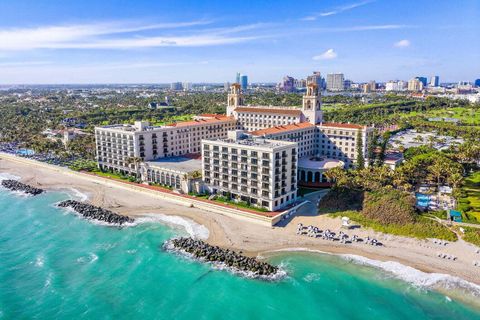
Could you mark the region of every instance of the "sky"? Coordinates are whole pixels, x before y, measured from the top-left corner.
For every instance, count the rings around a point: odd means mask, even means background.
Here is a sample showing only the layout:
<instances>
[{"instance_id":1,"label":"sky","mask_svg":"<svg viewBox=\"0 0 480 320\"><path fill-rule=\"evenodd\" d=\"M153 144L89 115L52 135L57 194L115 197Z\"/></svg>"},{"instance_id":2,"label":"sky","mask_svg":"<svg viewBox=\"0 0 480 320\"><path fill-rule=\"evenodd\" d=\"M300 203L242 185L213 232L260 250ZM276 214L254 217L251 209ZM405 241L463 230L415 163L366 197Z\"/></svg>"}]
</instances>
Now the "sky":
<instances>
[{"instance_id":1,"label":"sky","mask_svg":"<svg viewBox=\"0 0 480 320\"><path fill-rule=\"evenodd\" d=\"M441 82L471 81L480 78L480 0L309 0L243 1L184 0L180 1L154 0L0 0L0 84L163 83L176 81L187 82L234 82L236 72L248 75L250 82L279 82L285 74L302 79L316 70L324 74L338 72L344 73L346 78L358 82L370 81L407 80L413 77L439 75Z\"/></svg>"}]
</instances>

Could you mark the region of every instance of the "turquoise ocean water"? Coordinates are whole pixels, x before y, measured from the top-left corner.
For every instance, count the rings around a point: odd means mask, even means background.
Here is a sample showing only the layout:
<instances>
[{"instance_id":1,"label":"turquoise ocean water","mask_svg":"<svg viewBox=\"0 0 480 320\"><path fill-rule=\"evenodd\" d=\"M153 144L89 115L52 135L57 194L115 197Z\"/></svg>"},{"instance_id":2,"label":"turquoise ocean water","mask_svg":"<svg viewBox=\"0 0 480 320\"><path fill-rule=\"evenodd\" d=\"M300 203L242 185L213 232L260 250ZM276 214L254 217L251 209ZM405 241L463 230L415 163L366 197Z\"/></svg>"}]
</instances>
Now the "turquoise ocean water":
<instances>
[{"instance_id":1,"label":"turquoise ocean water","mask_svg":"<svg viewBox=\"0 0 480 320\"><path fill-rule=\"evenodd\" d=\"M49 192L37 197L18 196L0 188L0 319L471 319L480 319L480 310L439 293L418 288L389 276L374 268L358 265L336 256L308 253L281 253L268 258L271 263L282 265L289 275L281 281L269 282L240 277L162 250L161 245L165 240L186 232L155 222L147 222L122 229L94 224L71 213L55 207L54 203L69 197L66 193Z\"/></svg>"}]
</instances>

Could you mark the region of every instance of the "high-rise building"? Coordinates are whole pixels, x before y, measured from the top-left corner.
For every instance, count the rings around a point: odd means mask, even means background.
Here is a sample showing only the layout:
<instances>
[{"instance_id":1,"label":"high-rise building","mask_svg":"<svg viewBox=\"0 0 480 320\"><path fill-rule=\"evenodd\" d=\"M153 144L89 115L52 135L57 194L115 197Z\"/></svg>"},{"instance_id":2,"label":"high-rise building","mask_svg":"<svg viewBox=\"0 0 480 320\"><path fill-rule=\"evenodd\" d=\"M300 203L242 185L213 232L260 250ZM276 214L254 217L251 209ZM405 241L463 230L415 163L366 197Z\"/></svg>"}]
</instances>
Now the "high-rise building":
<instances>
[{"instance_id":1,"label":"high-rise building","mask_svg":"<svg viewBox=\"0 0 480 320\"><path fill-rule=\"evenodd\" d=\"M230 131L228 139L202 139L202 174L207 190L211 193L226 196L274 211L293 203L295 203L297 194L297 170L298 158L297 154L298 144L294 142L274 140L268 140L261 138L249 138L236 131Z\"/></svg>"},{"instance_id":2,"label":"high-rise building","mask_svg":"<svg viewBox=\"0 0 480 320\"><path fill-rule=\"evenodd\" d=\"M432 76L430 80L430 86L433 87L438 87L439 85L439 76Z\"/></svg>"},{"instance_id":3,"label":"high-rise building","mask_svg":"<svg viewBox=\"0 0 480 320\"><path fill-rule=\"evenodd\" d=\"M344 86L345 90L349 90L350 89L352 84L352 80L347 79L347 80L344 81Z\"/></svg>"},{"instance_id":4,"label":"high-rise building","mask_svg":"<svg viewBox=\"0 0 480 320\"><path fill-rule=\"evenodd\" d=\"M337 73L333 74L327 74L327 90L332 91L343 91L344 89L344 74L340 73Z\"/></svg>"},{"instance_id":5,"label":"high-rise building","mask_svg":"<svg viewBox=\"0 0 480 320\"><path fill-rule=\"evenodd\" d=\"M369 82L370 90L371 91L376 91L377 84L375 84L377 83L373 80Z\"/></svg>"},{"instance_id":6,"label":"high-rise building","mask_svg":"<svg viewBox=\"0 0 480 320\"><path fill-rule=\"evenodd\" d=\"M408 91L417 92L422 91L424 86L422 81L417 77L418 78L414 78L408 81Z\"/></svg>"},{"instance_id":7,"label":"high-rise building","mask_svg":"<svg viewBox=\"0 0 480 320\"><path fill-rule=\"evenodd\" d=\"M171 82L170 89L172 90L179 91L183 89L182 83L180 82L173 82L172 84Z\"/></svg>"},{"instance_id":8,"label":"high-rise building","mask_svg":"<svg viewBox=\"0 0 480 320\"><path fill-rule=\"evenodd\" d=\"M314 71L313 74L307 77L307 84L313 83L317 85L320 89L322 86L322 80L321 73L318 71Z\"/></svg>"},{"instance_id":9,"label":"high-rise building","mask_svg":"<svg viewBox=\"0 0 480 320\"><path fill-rule=\"evenodd\" d=\"M238 71L236 74L235 82L240 84L241 78L240 80L241 75Z\"/></svg>"},{"instance_id":10,"label":"high-rise building","mask_svg":"<svg viewBox=\"0 0 480 320\"><path fill-rule=\"evenodd\" d=\"M476 79L474 82L475 87L480 87L480 79Z\"/></svg>"},{"instance_id":11,"label":"high-rise building","mask_svg":"<svg viewBox=\"0 0 480 320\"><path fill-rule=\"evenodd\" d=\"M422 81L423 87L426 87L428 82L428 81L427 77L423 77L423 76L421 77L416 77L416 79L418 79L421 83Z\"/></svg>"},{"instance_id":12,"label":"high-rise building","mask_svg":"<svg viewBox=\"0 0 480 320\"><path fill-rule=\"evenodd\" d=\"M191 83L189 82L183 82L182 87L183 85L183 90L186 91L190 91L191 89Z\"/></svg>"},{"instance_id":13,"label":"high-rise building","mask_svg":"<svg viewBox=\"0 0 480 320\"><path fill-rule=\"evenodd\" d=\"M297 88L305 88L307 85L307 80L303 79L294 79L294 87Z\"/></svg>"},{"instance_id":14,"label":"high-rise building","mask_svg":"<svg viewBox=\"0 0 480 320\"><path fill-rule=\"evenodd\" d=\"M287 75L283 78L281 83L279 85L279 89L282 91L287 92L291 92L295 91L295 80L294 78Z\"/></svg>"},{"instance_id":15,"label":"high-rise building","mask_svg":"<svg viewBox=\"0 0 480 320\"><path fill-rule=\"evenodd\" d=\"M249 76L241 74L243 75L240 76L240 81L241 89L244 91L246 91L248 86L248 77Z\"/></svg>"},{"instance_id":16,"label":"high-rise building","mask_svg":"<svg viewBox=\"0 0 480 320\"><path fill-rule=\"evenodd\" d=\"M407 85L408 84L404 81L401 80L397 81L388 81L385 86L385 91L391 91L395 92L399 91L403 91L406 89Z\"/></svg>"}]
</instances>

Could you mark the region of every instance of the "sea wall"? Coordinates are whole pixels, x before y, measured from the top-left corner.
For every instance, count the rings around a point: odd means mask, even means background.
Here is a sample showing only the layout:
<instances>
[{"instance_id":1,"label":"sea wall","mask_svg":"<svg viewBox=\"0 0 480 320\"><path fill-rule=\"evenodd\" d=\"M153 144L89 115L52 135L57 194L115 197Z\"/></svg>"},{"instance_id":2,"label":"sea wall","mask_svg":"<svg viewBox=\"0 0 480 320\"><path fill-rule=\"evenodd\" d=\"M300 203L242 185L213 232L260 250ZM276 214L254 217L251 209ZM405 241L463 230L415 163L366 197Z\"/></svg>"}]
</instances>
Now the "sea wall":
<instances>
[{"instance_id":1,"label":"sea wall","mask_svg":"<svg viewBox=\"0 0 480 320\"><path fill-rule=\"evenodd\" d=\"M59 203L58 206L65 208L71 208L81 215L86 218L109 223L109 224L122 225L125 223L130 223L134 222L134 219L127 216L120 215L108 210L88 204L84 203L74 200L67 200Z\"/></svg>"},{"instance_id":2,"label":"sea wall","mask_svg":"<svg viewBox=\"0 0 480 320\"><path fill-rule=\"evenodd\" d=\"M19 191L24 193L27 194L35 196L40 194L44 192L44 190L42 189L36 188L20 182L15 180L6 179L1 181L1 184L3 187L13 191Z\"/></svg>"},{"instance_id":3,"label":"sea wall","mask_svg":"<svg viewBox=\"0 0 480 320\"><path fill-rule=\"evenodd\" d=\"M184 196L170 192L164 192L157 190L152 190L140 185L136 185L110 179L89 174L73 171L69 169L15 156L8 154L0 153L0 157L14 162L29 165L33 165L51 170L62 174L74 176L83 179L96 182L106 186L121 188L127 190L139 192L153 196L156 198L189 207L193 207L207 211L217 213L231 217L267 226L272 226L279 222L287 212L281 212L272 217L267 216L224 206Z\"/></svg>"},{"instance_id":4,"label":"sea wall","mask_svg":"<svg viewBox=\"0 0 480 320\"><path fill-rule=\"evenodd\" d=\"M244 256L228 249L224 249L217 246L213 246L206 243L201 240L197 240L190 238L185 238L183 237L169 240L165 243L164 247L171 250L185 252L200 260L208 262L224 264L225 266L234 270L235 271L244 272L254 277L268 277L275 276L279 271L278 267L269 264L265 262L261 262L254 258Z\"/></svg>"}]
</instances>

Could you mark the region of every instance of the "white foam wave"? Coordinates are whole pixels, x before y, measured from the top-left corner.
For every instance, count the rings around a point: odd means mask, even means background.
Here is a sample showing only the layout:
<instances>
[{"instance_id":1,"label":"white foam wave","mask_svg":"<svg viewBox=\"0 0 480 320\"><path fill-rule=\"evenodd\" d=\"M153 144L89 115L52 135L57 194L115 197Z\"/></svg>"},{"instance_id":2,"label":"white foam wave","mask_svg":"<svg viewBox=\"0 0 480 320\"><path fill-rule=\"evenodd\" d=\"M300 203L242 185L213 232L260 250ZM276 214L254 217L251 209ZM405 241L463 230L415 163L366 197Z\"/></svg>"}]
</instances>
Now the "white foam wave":
<instances>
[{"instance_id":1,"label":"white foam wave","mask_svg":"<svg viewBox=\"0 0 480 320\"><path fill-rule=\"evenodd\" d=\"M5 180L20 180L21 177L11 174L7 172L2 172L4 173L0 173L0 181Z\"/></svg>"},{"instance_id":2,"label":"white foam wave","mask_svg":"<svg viewBox=\"0 0 480 320\"><path fill-rule=\"evenodd\" d=\"M69 188L68 191L69 195L75 199L75 200L80 201L87 201L89 198L88 194L83 193L81 192L77 189L73 188Z\"/></svg>"},{"instance_id":3,"label":"white foam wave","mask_svg":"<svg viewBox=\"0 0 480 320\"><path fill-rule=\"evenodd\" d=\"M452 289L457 288L466 290L476 296L480 297L480 286L455 276L438 273L427 273L406 265L393 261L379 261L356 255L348 254L347 253L339 256L358 264L365 265L381 269L391 274L397 278L412 284L415 286L425 288L441 288Z\"/></svg>"},{"instance_id":4,"label":"white foam wave","mask_svg":"<svg viewBox=\"0 0 480 320\"><path fill-rule=\"evenodd\" d=\"M144 223L159 222L171 226L178 227L178 226L185 230L191 237L198 239L204 240L208 239L209 235L209 230L205 226L201 225L190 219L178 216L161 214L148 214L144 216L136 219L135 223Z\"/></svg>"},{"instance_id":5,"label":"white foam wave","mask_svg":"<svg viewBox=\"0 0 480 320\"><path fill-rule=\"evenodd\" d=\"M271 252L296 252L300 251L318 253L338 256L354 263L380 269L396 278L409 283L417 287L428 289L460 289L470 293L476 297L480 297L480 286L474 283L470 282L458 277L446 274L436 273L430 273L424 272L409 266L404 265L398 262L392 261L381 261L367 258L362 256L350 254L336 254L318 250L303 248L288 248L286 249L282 249L270 251Z\"/></svg>"}]
</instances>

